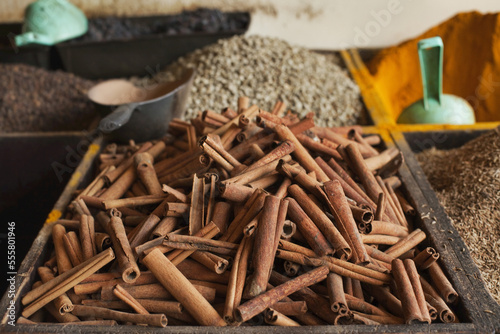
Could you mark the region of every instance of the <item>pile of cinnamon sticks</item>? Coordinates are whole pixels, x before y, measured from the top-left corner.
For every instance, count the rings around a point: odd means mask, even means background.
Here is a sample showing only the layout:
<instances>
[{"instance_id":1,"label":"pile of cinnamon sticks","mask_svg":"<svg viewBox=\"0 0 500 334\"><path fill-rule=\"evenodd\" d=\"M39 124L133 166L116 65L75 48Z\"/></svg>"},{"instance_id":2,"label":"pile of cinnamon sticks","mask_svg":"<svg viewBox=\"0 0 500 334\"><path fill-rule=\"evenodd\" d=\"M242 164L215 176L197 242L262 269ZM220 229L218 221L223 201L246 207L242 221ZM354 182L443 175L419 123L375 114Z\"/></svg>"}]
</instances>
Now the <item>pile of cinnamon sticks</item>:
<instances>
[{"instance_id":1,"label":"pile of cinnamon sticks","mask_svg":"<svg viewBox=\"0 0 500 334\"><path fill-rule=\"evenodd\" d=\"M397 172L403 161L401 153L393 147L380 151L373 147L382 146L378 135L363 136L361 127L339 128L316 128L312 115L300 120L279 101L270 113L261 109L242 96L236 109L226 108L220 113L205 111L189 122L174 120L167 135L157 142L123 145L109 144L100 156L99 175L76 195L64 218L55 223L52 230L54 252L44 266L37 268L40 280L22 300L24 307L19 323L53 322L83 324L136 324L153 326L180 325L233 326L266 324L287 326L353 324L405 324L458 321L450 306L457 302L458 296L437 262L439 254L425 243L426 235L421 229L412 229L415 210L405 198Z\"/></svg>"}]
</instances>

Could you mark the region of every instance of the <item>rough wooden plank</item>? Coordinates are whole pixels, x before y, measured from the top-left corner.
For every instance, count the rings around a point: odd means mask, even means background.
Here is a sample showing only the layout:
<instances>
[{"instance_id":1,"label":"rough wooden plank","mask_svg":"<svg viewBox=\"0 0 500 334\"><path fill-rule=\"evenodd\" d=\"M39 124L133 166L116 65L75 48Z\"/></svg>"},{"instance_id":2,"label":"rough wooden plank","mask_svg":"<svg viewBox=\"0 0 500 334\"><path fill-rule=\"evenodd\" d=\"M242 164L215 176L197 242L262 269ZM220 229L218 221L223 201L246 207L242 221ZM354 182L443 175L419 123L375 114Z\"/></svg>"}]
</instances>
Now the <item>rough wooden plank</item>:
<instances>
[{"instance_id":1,"label":"rough wooden plank","mask_svg":"<svg viewBox=\"0 0 500 334\"><path fill-rule=\"evenodd\" d=\"M450 333L473 333L482 332L473 324L452 324L411 325L382 325L378 326L364 325L334 326L305 326L294 328L287 327L267 326L264 328L260 326L230 327L226 327L222 328L218 327L186 326L168 326L164 328L154 328L139 326L117 326L105 327L101 326L55 325L18 325L15 327L0 327L0 332L11 333L18 331L25 333L65 333L70 331L82 333L109 333L113 334L132 333L140 333L187 334L226 334L239 332L243 334L260 334L264 332L271 334L310 333L310 334L331 333L358 333L362 334L385 333L429 333L433 332Z\"/></svg>"},{"instance_id":2,"label":"rough wooden plank","mask_svg":"<svg viewBox=\"0 0 500 334\"><path fill-rule=\"evenodd\" d=\"M100 134L89 144L88 149L77 168L73 173L68 183L49 214L46 220L46 224L51 224L58 220L62 215L75 191L82 182L83 178L94 163L94 161L101 149L103 138Z\"/></svg>"}]
</instances>

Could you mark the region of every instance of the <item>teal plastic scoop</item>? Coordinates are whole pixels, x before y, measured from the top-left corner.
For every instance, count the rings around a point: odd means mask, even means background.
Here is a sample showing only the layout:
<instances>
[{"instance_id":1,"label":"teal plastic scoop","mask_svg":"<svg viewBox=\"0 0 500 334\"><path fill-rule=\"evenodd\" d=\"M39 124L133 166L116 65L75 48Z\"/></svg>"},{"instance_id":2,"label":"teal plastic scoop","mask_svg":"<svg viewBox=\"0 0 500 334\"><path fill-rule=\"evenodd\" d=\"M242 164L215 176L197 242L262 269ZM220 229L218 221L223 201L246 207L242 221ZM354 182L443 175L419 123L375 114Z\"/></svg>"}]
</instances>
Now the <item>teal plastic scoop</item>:
<instances>
[{"instance_id":1,"label":"teal plastic scoop","mask_svg":"<svg viewBox=\"0 0 500 334\"><path fill-rule=\"evenodd\" d=\"M16 45L20 47L30 44L54 45L60 42L80 36L86 33L88 29L88 23L87 19L81 10L72 4L65 0L39 0L32 3L26 8L22 34L15 37Z\"/></svg>"},{"instance_id":2,"label":"teal plastic scoop","mask_svg":"<svg viewBox=\"0 0 500 334\"><path fill-rule=\"evenodd\" d=\"M421 72L423 87L423 98L407 107L400 115L396 122L406 124L475 124L475 119L474 110L466 100L457 96L442 93L443 42L439 36L418 41L418 49Z\"/></svg>"}]
</instances>

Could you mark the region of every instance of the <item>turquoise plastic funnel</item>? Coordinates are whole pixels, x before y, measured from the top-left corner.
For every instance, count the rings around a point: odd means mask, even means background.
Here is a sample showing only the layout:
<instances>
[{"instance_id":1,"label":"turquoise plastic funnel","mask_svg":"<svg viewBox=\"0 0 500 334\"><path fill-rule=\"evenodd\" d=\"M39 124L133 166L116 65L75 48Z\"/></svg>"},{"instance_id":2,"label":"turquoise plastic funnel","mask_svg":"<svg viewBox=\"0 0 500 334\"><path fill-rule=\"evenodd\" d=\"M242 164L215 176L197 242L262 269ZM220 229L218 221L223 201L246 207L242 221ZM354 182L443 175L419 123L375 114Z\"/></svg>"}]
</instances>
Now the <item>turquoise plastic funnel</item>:
<instances>
[{"instance_id":1,"label":"turquoise plastic funnel","mask_svg":"<svg viewBox=\"0 0 500 334\"><path fill-rule=\"evenodd\" d=\"M16 46L24 46L30 44L34 44L53 45L63 41L77 37L86 33L88 29L88 23L87 19L81 10L72 4L65 0L39 0L32 3L26 8L22 34L15 37Z\"/></svg>"},{"instance_id":2,"label":"turquoise plastic funnel","mask_svg":"<svg viewBox=\"0 0 500 334\"><path fill-rule=\"evenodd\" d=\"M418 48L423 88L423 98L407 107L400 115L397 122L407 124L475 124L475 119L474 110L466 100L457 96L446 94L442 94L442 75L443 53L443 43L441 37L434 37L419 41Z\"/></svg>"}]
</instances>

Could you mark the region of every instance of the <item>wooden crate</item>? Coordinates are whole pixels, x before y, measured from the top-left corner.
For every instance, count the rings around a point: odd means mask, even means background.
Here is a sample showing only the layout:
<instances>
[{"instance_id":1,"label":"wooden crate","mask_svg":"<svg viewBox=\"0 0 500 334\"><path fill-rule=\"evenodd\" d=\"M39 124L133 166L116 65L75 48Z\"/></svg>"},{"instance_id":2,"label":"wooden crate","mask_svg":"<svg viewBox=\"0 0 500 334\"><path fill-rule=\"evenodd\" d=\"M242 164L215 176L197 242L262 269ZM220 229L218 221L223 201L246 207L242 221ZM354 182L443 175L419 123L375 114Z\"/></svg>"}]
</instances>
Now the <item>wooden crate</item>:
<instances>
[{"instance_id":1,"label":"wooden crate","mask_svg":"<svg viewBox=\"0 0 500 334\"><path fill-rule=\"evenodd\" d=\"M84 333L232 333L238 331L246 333L288 333L292 331L298 333L341 333L345 332L356 333L423 333L436 332L445 333L454 332L458 333L494 332L500 330L500 306L493 301L481 280L473 277L478 272L465 245L454 229L436 198L431 202L433 193L425 179L415 177L421 171L411 151L402 134L397 132L380 132L387 147L396 146L403 151L406 161L400 169L400 175L403 182L403 189L411 203L415 206L417 213L416 225L428 234L426 244L436 249L441 255L440 261L444 270L460 296L459 303L455 310L461 323L420 325L381 325L377 326L365 325L327 326L289 328L252 326L226 328L193 326L184 327L170 326L163 328L154 328L138 326L82 326L66 324L59 325L49 324L9 326L8 321L8 311L3 314L0 324L0 332L26 332L30 333L55 332L75 330ZM43 227L18 272L16 282L15 312L17 317L22 309L20 298L29 291L36 275L36 268L42 264L51 249L50 232L54 216ZM82 181L91 168L91 162L97 155L96 146L89 151L76 171L76 180ZM75 188L75 184L71 180L57 204L68 201L68 196ZM0 309L7 310L10 300L5 294L0 302ZM61 210L59 205L54 212Z\"/></svg>"},{"instance_id":2,"label":"wooden crate","mask_svg":"<svg viewBox=\"0 0 500 334\"><path fill-rule=\"evenodd\" d=\"M466 245L451 222L414 155L425 147L429 149L431 145L441 149L448 149L458 147L485 132L490 127L486 125L485 129L439 131L407 132L392 131L391 135L395 144L403 153L405 157L405 163L400 170L400 174L406 186L412 189L408 194L417 207L420 215L424 215L424 226L428 235L428 240L441 255L443 268L461 297L461 302L466 316L470 319L471 323L479 325L478 330L482 332L490 328L496 331L500 330L500 308L486 288L479 270L475 264Z\"/></svg>"}]
</instances>

